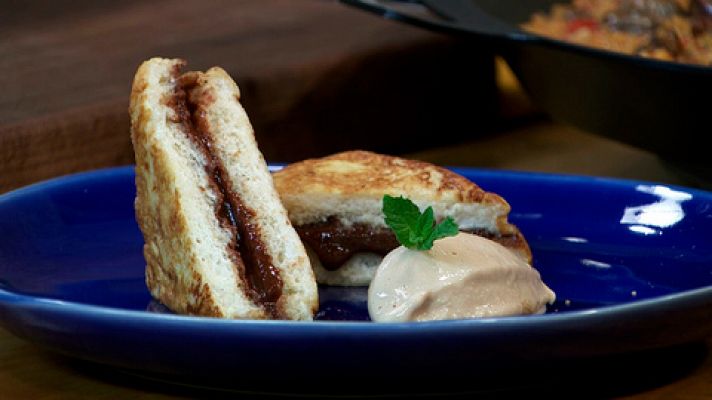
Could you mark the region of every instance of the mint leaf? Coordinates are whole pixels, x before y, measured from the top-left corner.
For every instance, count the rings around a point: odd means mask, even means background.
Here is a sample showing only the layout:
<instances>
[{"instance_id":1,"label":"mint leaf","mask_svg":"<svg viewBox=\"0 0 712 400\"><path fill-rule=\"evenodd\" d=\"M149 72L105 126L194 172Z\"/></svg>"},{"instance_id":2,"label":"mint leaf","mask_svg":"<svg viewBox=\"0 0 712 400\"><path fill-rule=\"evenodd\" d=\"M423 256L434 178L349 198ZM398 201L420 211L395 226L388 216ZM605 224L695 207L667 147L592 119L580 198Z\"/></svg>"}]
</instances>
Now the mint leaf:
<instances>
[{"instance_id":1,"label":"mint leaf","mask_svg":"<svg viewBox=\"0 0 712 400\"><path fill-rule=\"evenodd\" d=\"M416 233L419 243L423 241L423 238L427 239L431 233L433 229L434 222L434 215L432 207L428 207L423 213L419 215L417 222L416 229ZM422 247L420 245L416 247Z\"/></svg>"},{"instance_id":2,"label":"mint leaf","mask_svg":"<svg viewBox=\"0 0 712 400\"><path fill-rule=\"evenodd\" d=\"M447 217L447 218L437 225L435 227L430 234L423 245L428 249L432 247L434 241L445 237L457 235L459 231L459 227L451 217Z\"/></svg>"},{"instance_id":3,"label":"mint leaf","mask_svg":"<svg viewBox=\"0 0 712 400\"><path fill-rule=\"evenodd\" d=\"M421 216L419 209L414 203L402 197L397 198L385 195L383 199L383 212L385 216L385 222L394 232L398 241L403 245L409 248L415 248L417 245L417 241L420 234L417 230L416 226Z\"/></svg>"},{"instance_id":4,"label":"mint leaf","mask_svg":"<svg viewBox=\"0 0 712 400\"><path fill-rule=\"evenodd\" d=\"M422 213L412 201L402 196L394 197L388 195L384 195L382 209L385 216L385 222L393 231L399 243L408 248L418 250L428 250L433 247L433 242L438 239L449 236L455 236L458 232L458 226L450 216L439 224L435 224L433 208L429 207Z\"/></svg>"}]
</instances>

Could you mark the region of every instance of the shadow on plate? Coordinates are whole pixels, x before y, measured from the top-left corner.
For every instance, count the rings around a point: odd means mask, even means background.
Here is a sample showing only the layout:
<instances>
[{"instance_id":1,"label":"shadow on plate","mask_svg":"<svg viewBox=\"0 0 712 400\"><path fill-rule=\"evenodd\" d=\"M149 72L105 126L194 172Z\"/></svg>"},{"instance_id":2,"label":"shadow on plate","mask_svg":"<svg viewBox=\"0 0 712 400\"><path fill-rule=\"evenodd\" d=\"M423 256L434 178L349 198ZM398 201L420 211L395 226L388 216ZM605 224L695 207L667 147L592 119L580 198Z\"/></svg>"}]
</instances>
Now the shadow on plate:
<instances>
[{"instance_id":1,"label":"shadow on plate","mask_svg":"<svg viewBox=\"0 0 712 400\"><path fill-rule=\"evenodd\" d=\"M58 367L69 368L89 378L145 392L188 398L277 398L315 396L327 398L360 397L376 398L405 396L423 398L469 398L476 394L478 398L518 398L536 396L590 398L609 398L649 391L680 379L694 371L708 355L710 348L704 343L693 343L685 345L618 356L595 358L551 365L533 365L513 367L509 373L490 376L483 375L473 376L464 371L446 382L428 380L428 371L423 371L420 377L394 371L391 375L373 379L360 376L345 376L327 381L320 381L318 370L310 371L311 378L290 379L291 371L264 371L267 376L263 381L241 381L239 375L228 381L193 380L189 377L147 374L130 370L117 369L51 353L46 353Z\"/></svg>"},{"instance_id":2,"label":"shadow on plate","mask_svg":"<svg viewBox=\"0 0 712 400\"><path fill-rule=\"evenodd\" d=\"M367 287L347 287L323 286L319 285L319 308L314 319L321 321L370 321L367 308ZM170 309L155 299L151 299L146 307L146 311L154 313L170 314L174 313Z\"/></svg>"}]
</instances>

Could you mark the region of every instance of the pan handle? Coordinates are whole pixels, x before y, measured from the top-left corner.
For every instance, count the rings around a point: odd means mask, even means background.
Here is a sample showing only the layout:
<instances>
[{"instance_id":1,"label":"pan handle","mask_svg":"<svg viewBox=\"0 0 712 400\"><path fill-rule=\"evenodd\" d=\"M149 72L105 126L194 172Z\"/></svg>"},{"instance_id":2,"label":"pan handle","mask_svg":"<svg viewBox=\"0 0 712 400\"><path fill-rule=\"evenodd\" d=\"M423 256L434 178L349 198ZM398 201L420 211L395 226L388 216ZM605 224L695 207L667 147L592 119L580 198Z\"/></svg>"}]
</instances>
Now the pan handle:
<instances>
[{"instance_id":1,"label":"pan handle","mask_svg":"<svg viewBox=\"0 0 712 400\"><path fill-rule=\"evenodd\" d=\"M461 28L471 32L492 36L518 37L522 38L527 35L516 27L495 17L481 9L475 0L420 0L420 3L436 13L447 19L453 24Z\"/></svg>"},{"instance_id":2,"label":"pan handle","mask_svg":"<svg viewBox=\"0 0 712 400\"><path fill-rule=\"evenodd\" d=\"M453 23L450 19L432 11L418 0L340 0L342 3L383 16L385 18L403 22L430 30L452 33L462 32L462 27Z\"/></svg>"},{"instance_id":3,"label":"pan handle","mask_svg":"<svg viewBox=\"0 0 712 400\"><path fill-rule=\"evenodd\" d=\"M460 34L464 33L497 37L515 37L526 36L525 33L485 12L471 0L341 0L341 2L382 16L386 18L400 21L431 30L440 32Z\"/></svg>"}]
</instances>

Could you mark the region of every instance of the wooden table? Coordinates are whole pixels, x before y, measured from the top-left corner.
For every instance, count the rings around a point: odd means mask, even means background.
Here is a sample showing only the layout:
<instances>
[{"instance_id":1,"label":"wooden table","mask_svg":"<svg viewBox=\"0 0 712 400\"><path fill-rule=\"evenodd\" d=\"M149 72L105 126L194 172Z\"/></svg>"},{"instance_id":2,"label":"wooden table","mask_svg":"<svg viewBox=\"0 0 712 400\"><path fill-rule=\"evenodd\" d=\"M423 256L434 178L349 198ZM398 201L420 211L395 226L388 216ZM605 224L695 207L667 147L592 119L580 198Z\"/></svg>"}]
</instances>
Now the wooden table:
<instances>
[{"instance_id":1,"label":"wooden table","mask_svg":"<svg viewBox=\"0 0 712 400\"><path fill-rule=\"evenodd\" d=\"M188 1L83 1L69 2L15 2L0 13L0 84L0 192L66 173L132 163L126 111L131 78L139 62L153 55L182 56L196 69L220 64L236 77L263 151L269 161L290 161L356 147L401 154L442 164L633 178L673 184L709 186L705 177L692 176L646 152L550 121L529 103L505 65L492 63L492 55L463 42L375 18L331 1ZM215 397L215 393L207 393L138 379L51 353L19 339L0 329L0 399L143 398ZM582 392L597 396L642 399L712 399L712 339L702 343L644 356L638 361L629 359L630 377L607 375L605 363L583 367L581 377L566 377L571 383L538 387L534 393L575 396Z\"/></svg>"}]
</instances>

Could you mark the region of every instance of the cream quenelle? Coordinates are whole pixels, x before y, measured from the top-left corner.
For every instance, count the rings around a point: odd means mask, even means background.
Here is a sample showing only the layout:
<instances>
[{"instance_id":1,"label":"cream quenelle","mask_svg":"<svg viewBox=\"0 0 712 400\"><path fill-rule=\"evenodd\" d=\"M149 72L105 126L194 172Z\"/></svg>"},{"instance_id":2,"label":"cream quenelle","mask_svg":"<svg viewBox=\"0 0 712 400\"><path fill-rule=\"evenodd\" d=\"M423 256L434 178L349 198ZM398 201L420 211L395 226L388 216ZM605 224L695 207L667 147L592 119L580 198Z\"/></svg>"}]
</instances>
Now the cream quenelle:
<instances>
[{"instance_id":1,"label":"cream quenelle","mask_svg":"<svg viewBox=\"0 0 712 400\"><path fill-rule=\"evenodd\" d=\"M503 316L545 313L547 305L555 301L555 293L542 282L539 272L511 251L494 241L468 233L461 233L435 241L433 247L426 251L411 250L402 246L390 252L381 263L370 285L368 293L368 308L371 319L377 322L401 322Z\"/></svg>"}]
</instances>

